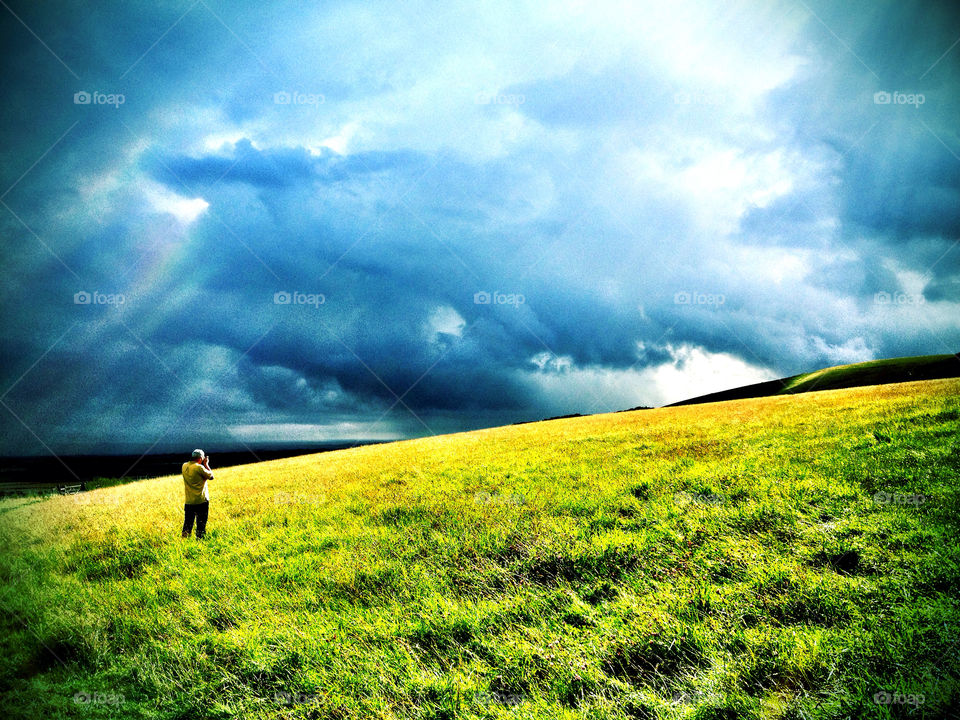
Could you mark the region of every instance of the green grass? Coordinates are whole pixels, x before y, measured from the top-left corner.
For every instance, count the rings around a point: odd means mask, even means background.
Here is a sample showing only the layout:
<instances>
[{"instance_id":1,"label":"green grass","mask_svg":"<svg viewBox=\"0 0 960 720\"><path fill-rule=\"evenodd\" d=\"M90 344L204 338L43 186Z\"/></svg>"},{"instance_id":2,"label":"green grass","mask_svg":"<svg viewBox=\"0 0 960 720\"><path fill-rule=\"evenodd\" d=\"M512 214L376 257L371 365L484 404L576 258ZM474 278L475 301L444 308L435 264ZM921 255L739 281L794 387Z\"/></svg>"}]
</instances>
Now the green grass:
<instances>
[{"instance_id":1,"label":"green grass","mask_svg":"<svg viewBox=\"0 0 960 720\"><path fill-rule=\"evenodd\" d=\"M954 376L960 374L960 357L947 354L887 359L837 366L795 376L787 379L783 393L792 393L873 385L886 383Z\"/></svg>"},{"instance_id":2,"label":"green grass","mask_svg":"<svg viewBox=\"0 0 960 720\"><path fill-rule=\"evenodd\" d=\"M836 366L784 378L738 387L684 400L673 404L677 406L816 391L945 378L960 377L960 355L943 354L885 359Z\"/></svg>"},{"instance_id":3,"label":"green grass","mask_svg":"<svg viewBox=\"0 0 960 720\"><path fill-rule=\"evenodd\" d=\"M182 481L168 476L73 496L0 501L2 642L0 688L5 716L39 718L906 718L949 718L960 702L960 548L958 528L960 456L960 380L932 381L566 419L335 452L217 470L207 541L180 541ZM877 692L913 703L877 704Z\"/></svg>"}]
</instances>

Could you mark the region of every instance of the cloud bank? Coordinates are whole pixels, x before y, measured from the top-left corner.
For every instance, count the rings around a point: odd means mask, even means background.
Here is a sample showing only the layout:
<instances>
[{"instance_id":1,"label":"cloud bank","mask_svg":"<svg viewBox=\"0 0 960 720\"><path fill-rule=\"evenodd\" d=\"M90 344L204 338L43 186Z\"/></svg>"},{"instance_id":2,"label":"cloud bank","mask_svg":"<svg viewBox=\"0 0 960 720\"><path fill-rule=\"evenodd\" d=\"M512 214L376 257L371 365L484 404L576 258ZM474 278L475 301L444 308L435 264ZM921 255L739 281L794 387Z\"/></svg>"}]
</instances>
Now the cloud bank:
<instances>
[{"instance_id":1,"label":"cloud bank","mask_svg":"<svg viewBox=\"0 0 960 720\"><path fill-rule=\"evenodd\" d=\"M401 437L453 431L554 415L651 405L828 365L891 356L958 351L960 336L960 97L960 18L950 4L741 2L722 5L597 2L470 4L333 3L315 6L203 1L146 8L115 4L94 11L65 5L55 13L12 1L3 28L6 113L0 124L0 224L4 237L2 424L4 453L72 452L118 443L146 450L190 445Z\"/></svg>"}]
</instances>

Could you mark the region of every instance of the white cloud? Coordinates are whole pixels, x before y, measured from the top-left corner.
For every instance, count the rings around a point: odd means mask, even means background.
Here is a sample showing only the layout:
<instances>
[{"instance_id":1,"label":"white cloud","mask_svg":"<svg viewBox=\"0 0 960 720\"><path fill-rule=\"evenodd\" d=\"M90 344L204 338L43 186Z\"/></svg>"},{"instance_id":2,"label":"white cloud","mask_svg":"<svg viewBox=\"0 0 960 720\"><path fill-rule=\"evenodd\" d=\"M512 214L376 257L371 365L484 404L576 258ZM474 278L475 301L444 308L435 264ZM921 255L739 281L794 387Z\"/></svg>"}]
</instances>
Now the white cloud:
<instances>
[{"instance_id":1,"label":"white cloud","mask_svg":"<svg viewBox=\"0 0 960 720\"><path fill-rule=\"evenodd\" d=\"M713 353L702 348L684 344L670 350L673 356L673 361L642 371L643 379L649 383L651 396L655 404L659 405L672 403L706 394L773 379L777 376L766 369L753 365L727 353Z\"/></svg>"},{"instance_id":2,"label":"white cloud","mask_svg":"<svg viewBox=\"0 0 960 720\"><path fill-rule=\"evenodd\" d=\"M861 362L874 359L873 354L862 337L851 338L843 343L833 344L826 342L823 338L816 336L811 339L816 352L829 359L830 366Z\"/></svg>"},{"instance_id":3,"label":"white cloud","mask_svg":"<svg viewBox=\"0 0 960 720\"><path fill-rule=\"evenodd\" d=\"M193 222L209 207L209 203L201 197L187 198L179 195L156 183L150 182L144 184L143 192L153 208L158 212L171 214L184 224L189 224Z\"/></svg>"},{"instance_id":4,"label":"white cloud","mask_svg":"<svg viewBox=\"0 0 960 720\"><path fill-rule=\"evenodd\" d=\"M258 423L234 425L227 428L228 435L233 438L251 443L278 442L315 442L361 440L393 440L399 435L388 423L368 422L340 422L324 424L296 423Z\"/></svg>"},{"instance_id":5,"label":"white cloud","mask_svg":"<svg viewBox=\"0 0 960 720\"><path fill-rule=\"evenodd\" d=\"M428 338L431 342L437 340L440 334L461 337L467 321L452 307L445 305L436 307L431 313L426 322L425 329Z\"/></svg>"},{"instance_id":6,"label":"white cloud","mask_svg":"<svg viewBox=\"0 0 960 720\"><path fill-rule=\"evenodd\" d=\"M543 352L530 360L538 370L524 374L526 382L533 384L544 399L544 406L551 415L616 411L642 405L659 406L705 394L777 378L771 371L749 363L727 353L714 353L699 347L685 344L668 348L673 360L652 367L611 369L600 367L576 367L569 358L558 358Z\"/></svg>"}]
</instances>

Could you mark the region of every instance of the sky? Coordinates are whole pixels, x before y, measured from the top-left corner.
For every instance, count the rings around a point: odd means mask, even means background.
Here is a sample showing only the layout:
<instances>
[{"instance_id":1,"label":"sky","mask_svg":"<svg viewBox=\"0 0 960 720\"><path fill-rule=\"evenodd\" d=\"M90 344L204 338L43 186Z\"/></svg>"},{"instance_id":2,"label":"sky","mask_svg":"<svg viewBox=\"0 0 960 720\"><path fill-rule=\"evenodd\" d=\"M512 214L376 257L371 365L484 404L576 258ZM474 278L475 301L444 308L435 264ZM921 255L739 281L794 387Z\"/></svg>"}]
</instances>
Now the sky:
<instances>
[{"instance_id":1,"label":"sky","mask_svg":"<svg viewBox=\"0 0 960 720\"><path fill-rule=\"evenodd\" d=\"M0 121L0 221L3 282L0 288L0 453L46 455L120 448L133 452L423 436L554 416L660 405L718 390L848 362L960 351L960 10L952 3L890 1L618 2L259 2L200 0L89 4L1 0L3 111Z\"/></svg>"}]
</instances>

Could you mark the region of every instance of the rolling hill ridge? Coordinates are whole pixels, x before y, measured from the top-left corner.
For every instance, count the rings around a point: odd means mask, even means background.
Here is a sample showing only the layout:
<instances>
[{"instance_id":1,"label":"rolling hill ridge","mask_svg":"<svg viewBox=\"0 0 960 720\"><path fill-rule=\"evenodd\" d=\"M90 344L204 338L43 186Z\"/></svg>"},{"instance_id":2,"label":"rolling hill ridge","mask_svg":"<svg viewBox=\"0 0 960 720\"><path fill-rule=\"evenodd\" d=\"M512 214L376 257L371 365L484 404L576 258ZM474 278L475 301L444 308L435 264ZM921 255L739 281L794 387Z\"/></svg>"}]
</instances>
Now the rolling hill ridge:
<instances>
[{"instance_id":1,"label":"rolling hill ridge","mask_svg":"<svg viewBox=\"0 0 960 720\"><path fill-rule=\"evenodd\" d=\"M942 354L940 355L915 356L869 361L826 368L816 371L739 387L695 397L667 405L668 407L817 391L933 379L960 377L960 355Z\"/></svg>"},{"instance_id":2,"label":"rolling hill ridge","mask_svg":"<svg viewBox=\"0 0 960 720\"><path fill-rule=\"evenodd\" d=\"M0 500L0 704L9 718L432 720L515 718L647 720L950 717L960 696L960 379L941 379L552 420L215 469L207 539L181 541L183 480L171 475L69 496Z\"/></svg>"}]
</instances>

